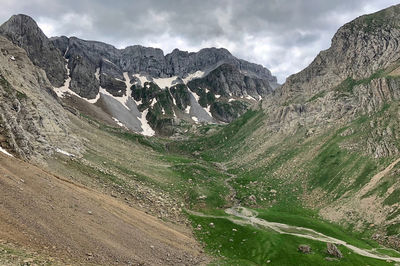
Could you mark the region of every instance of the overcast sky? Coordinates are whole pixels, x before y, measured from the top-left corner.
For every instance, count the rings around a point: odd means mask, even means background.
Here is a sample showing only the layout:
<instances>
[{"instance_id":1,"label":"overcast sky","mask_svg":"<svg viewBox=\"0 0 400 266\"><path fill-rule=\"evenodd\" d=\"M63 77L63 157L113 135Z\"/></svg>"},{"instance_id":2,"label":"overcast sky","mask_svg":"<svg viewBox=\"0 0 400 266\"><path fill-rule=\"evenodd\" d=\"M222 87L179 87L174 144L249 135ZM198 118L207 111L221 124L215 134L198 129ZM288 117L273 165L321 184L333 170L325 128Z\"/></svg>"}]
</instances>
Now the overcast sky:
<instances>
[{"instance_id":1,"label":"overcast sky","mask_svg":"<svg viewBox=\"0 0 400 266\"><path fill-rule=\"evenodd\" d=\"M320 50L329 48L332 36L340 26L363 14L374 12L399 2L391 0L228 0L112 0L1 0L0 20L4 22L13 14L23 13L32 16L38 23L47 36L76 36L80 38L107 42L119 48L135 44L158 47L169 53L175 48L191 51L196 51L205 47L225 47L238 57L264 65L276 75L281 83L291 74L298 72L310 63Z\"/></svg>"}]
</instances>

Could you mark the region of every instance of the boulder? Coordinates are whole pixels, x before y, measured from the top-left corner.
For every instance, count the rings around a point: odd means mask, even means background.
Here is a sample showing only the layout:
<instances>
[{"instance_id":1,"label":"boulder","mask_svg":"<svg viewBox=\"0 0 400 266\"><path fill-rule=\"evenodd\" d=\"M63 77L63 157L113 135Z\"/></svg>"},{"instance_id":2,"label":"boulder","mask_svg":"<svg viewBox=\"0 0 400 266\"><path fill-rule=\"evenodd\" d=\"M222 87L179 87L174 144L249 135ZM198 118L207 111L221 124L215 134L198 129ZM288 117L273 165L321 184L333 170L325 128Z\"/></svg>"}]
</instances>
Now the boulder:
<instances>
[{"instance_id":1,"label":"boulder","mask_svg":"<svg viewBox=\"0 0 400 266\"><path fill-rule=\"evenodd\" d=\"M335 244L331 243L327 243L327 253L332 256L338 258L343 258L343 256L341 252L337 247Z\"/></svg>"},{"instance_id":2,"label":"boulder","mask_svg":"<svg viewBox=\"0 0 400 266\"><path fill-rule=\"evenodd\" d=\"M309 245L301 244L303 245L299 245L298 250L298 251L302 253L307 254L311 253L311 247Z\"/></svg>"}]
</instances>

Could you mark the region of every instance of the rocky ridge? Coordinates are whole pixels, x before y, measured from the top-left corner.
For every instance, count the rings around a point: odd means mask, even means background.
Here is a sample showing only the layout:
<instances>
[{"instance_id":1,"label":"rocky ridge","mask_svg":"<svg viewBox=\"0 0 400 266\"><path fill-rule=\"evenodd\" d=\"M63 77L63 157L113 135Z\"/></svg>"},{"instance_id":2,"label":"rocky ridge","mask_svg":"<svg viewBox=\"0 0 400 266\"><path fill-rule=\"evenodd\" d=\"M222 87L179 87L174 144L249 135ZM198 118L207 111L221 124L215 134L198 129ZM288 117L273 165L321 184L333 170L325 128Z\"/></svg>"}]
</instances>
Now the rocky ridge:
<instances>
[{"instance_id":1,"label":"rocky ridge","mask_svg":"<svg viewBox=\"0 0 400 266\"><path fill-rule=\"evenodd\" d=\"M254 103L270 94L278 86L276 78L265 67L236 58L227 49L205 48L196 53L181 51L176 49L166 56L161 49L136 45L121 49L117 49L111 45L99 42L82 40L75 37L55 37L48 39L43 33L32 18L25 15L15 15L0 27L0 34L25 50L34 64L44 69L59 97L63 97L67 94L84 99L91 104L98 102L102 108L117 124L143 134L153 134L154 130L160 133L173 134L175 126L183 120L192 123L204 122L208 123L229 122L240 116ZM168 93L163 92L166 88Z\"/></svg>"},{"instance_id":2,"label":"rocky ridge","mask_svg":"<svg viewBox=\"0 0 400 266\"><path fill-rule=\"evenodd\" d=\"M333 37L331 47L321 52L307 68L289 77L285 83L275 91L273 96L263 102L263 108L268 115L262 132L256 133L267 135L273 138L279 135L285 136L289 139L302 138L298 143L313 143L313 148L309 148L308 161L301 165L302 158L292 159L290 167L304 169L301 174L295 173L296 179L300 176L309 182L303 200L306 205L320 209L320 214L325 218L338 223L349 224L360 230L367 224L372 228L379 228L392 234L395 226L399 222L398 205L392 200L397 196L399 184L395 177L398 172L396 164L399 154L398 134L400 127L398 120L398 102L400 98L400 4L372 14L362 16L341 27ZM356 161L350 157L365 160L357 171L349 166ZM330 177L321 168L328 167L333 171L339 165L337 174ZM307 168L311 161L319 163L317 170ZM329 180L340 175L346 173L343 179ZM368 169L369 162L375 166ZM392 166L386 171L387 165ZM373 181L379 176L379 181ZM263 149L269 148L265 144Z\"/></svg>"}]
</instances>

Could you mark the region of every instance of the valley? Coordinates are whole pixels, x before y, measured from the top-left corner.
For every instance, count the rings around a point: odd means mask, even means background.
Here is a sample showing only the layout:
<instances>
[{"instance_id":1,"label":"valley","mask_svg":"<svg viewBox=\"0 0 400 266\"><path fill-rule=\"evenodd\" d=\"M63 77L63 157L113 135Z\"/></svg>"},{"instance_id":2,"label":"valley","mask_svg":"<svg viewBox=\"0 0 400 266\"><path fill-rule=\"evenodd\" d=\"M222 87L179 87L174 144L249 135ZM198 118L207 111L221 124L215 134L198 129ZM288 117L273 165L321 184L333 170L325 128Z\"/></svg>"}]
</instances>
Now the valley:
<instances>
[{"instance_id":1,"label":"valley","mask_svg":"<svg viewBox=\"0 0 400 266\"><path fill-rule=\"evenodd\" d=\"M361 16L341 27L333 37L331 47L321 52L307 68L291 76L281 86L266 67L234 57L227 49L207 48L191 53L176 49L165 55L161 49L136 45L118 49L105 43L64 36L47 38L33 19L25 15L14 15L0 27L0 264L9 265L397 265L400 261L400 119L400 4L372 14Z\"/></svg>"}]
</instances>

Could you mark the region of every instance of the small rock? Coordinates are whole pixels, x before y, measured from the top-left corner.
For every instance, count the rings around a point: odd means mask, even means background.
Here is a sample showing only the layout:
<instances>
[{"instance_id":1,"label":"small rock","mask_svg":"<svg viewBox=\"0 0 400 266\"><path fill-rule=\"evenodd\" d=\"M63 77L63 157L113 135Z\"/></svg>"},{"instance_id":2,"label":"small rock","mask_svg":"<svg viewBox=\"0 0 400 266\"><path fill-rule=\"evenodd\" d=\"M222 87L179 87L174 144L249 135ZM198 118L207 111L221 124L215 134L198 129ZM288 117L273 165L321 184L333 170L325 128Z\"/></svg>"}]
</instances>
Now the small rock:
<instances>
[{"instance_id":1,"label":"small rock","mask_svg":"<svg viewBox=\"0 0 400 266\"><path fill-rule=\"evenodd\" d=\"M212 221L209 225L210 227L215 228L214 222L213 224Z\"/></svg>"},{"instance_id":2,"label":"small rock","mask_svg":"<svg viewBox=\"0 0 400 266\"><path fill-rule=\"evenodd\" d=\"M232 230L233 232L237 232L237 229L233 228Z\"/></svg>"},{"instance_id":3,"label":"small rock","mask_svg":"<svg viewBox=\"0 0 400 266\"><path fill-rule=\"evenodd\" d=\"M256 196L252 195L250 195L249 198L249 200L255 203L256 201Z\"/></svg>"},{"instance_id":4,"label":"small rock","mask_svg":"<svg viewBox=\"0 0 400 266\"><path fill-rule=\"evenodd\" d=\"M329 257L325 257L325 260L330 261L338 261L338 259L336 258Z\"/></svg>"},{"instance_id":5,"label":"small rock","mask_svg":"<svg viewBox=\"0 0 400 266\"><path fill-rule=\"evenodd\" d=\"M270 263L271 261L272 260L267 260L266 263Z\"/></svg>"},{"instance_id":6,"label":"small rock","mask_svg":"<svg viewBox=\"0 0 400 266\"><path fill-rule=\"evenodd\" d=\"M92 211L88 211L88 214L91 215L92 215Z\"/></svg>"},{"instance_id":7,"label":"small rock","mask_svg":"<svg viewBox=\"0 0 400 266\"><path fill-rule=\"evenodd\" d=\"M33 258L29 258L24 260L23 261L24 264L29 264L35 261L34 260Z\"/></svg>"},{"instance_id":8,"label":"small rock","mask_svg":"<svg viewBox=\"0 0 400 266\"><path fill-rule=\"evenodd\" d=\"M328 254L337 258L343 258L343 256L341 252L336 246L335 244L331 243L327 243L327 252Z\"/></svg>"},{"instance_id":9,"label":"small rock","mask_svg":"<svg viewBox=\"0 0 400 266\"><path fill-rule=\"evenodd\" d=\"M307 245L303 244L304 245L299 245L298 250L298 251L303 253L306 254L312 253L311 252L311 247Z\"/></svg>"}]
</instances>

